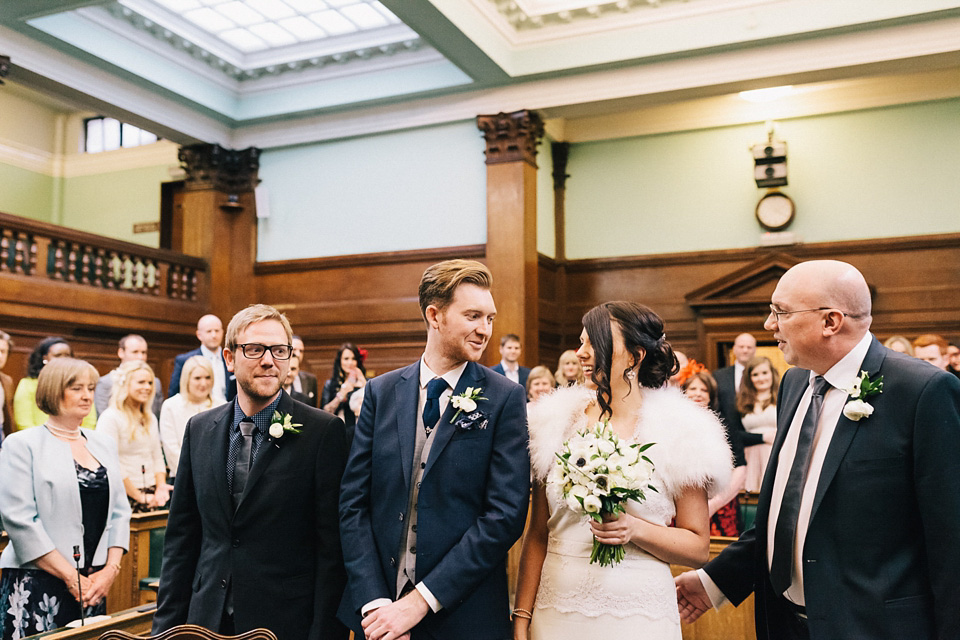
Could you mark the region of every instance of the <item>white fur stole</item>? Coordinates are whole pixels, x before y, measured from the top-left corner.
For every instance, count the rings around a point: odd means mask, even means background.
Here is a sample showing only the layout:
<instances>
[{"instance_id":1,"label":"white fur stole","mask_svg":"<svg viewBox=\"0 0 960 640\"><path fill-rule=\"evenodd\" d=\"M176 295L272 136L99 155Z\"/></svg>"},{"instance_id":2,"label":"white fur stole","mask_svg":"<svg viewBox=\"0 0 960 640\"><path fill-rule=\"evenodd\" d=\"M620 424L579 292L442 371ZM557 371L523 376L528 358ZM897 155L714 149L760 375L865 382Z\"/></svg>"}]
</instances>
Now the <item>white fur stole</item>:
<instances>
[{"instance_id":1,"label":"white fur stole","mask_svg":"<svg viewBox=\"0 0 960 640\"><path fill-rule=\"evenodd\" d=\"M656 443L645 452L655 465L657 476L670 496L677 496L687 487L694 486L706 488L709 497L716 495L729 483L732 469L732 456L723 426L714 413L695 404L676 388L667 387L659 389L644 389L642 405L634 434L635 441L643 443ZM581 386L559 388L528 407L529 444L531 463L536 478L542 482L556 459L555 454L576 430L588 426L584 410L595 397L595 392Z\"/></svg>"}]
</instances>

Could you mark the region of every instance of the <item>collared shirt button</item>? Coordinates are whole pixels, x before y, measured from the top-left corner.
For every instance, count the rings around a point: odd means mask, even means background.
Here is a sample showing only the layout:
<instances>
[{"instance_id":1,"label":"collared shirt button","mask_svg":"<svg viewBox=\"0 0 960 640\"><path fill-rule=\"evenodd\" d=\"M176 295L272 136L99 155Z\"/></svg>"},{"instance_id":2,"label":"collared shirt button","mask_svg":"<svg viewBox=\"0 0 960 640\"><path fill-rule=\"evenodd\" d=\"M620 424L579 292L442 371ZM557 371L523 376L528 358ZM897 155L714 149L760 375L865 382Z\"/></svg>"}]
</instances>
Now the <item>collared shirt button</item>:
<instances>
[{"instance_id":1,"label":"collared shirt button","mask_svg":"<svg viewBox=\"0 0 960 640\"><path fill-rule=\"evenodd\" d=\"M426 465L425 461L420 463L420 468L423 469L425 469Z\"/></svg>"},{"instance_id":2,"label":"collared shirt button","mask_svg":"<svg viewBox=\"0 0 960 640\"><path fill-rule=\"evenodd\" d=\"M415 524L411 526L412 532L416 533L417 529L417 525Z\"/></svg>"},{"instance_id":3,"label":"collared shirt button","mask_svg":"<svg viewBox=\"0 0 960 640\"><path fill-rule=\"evenodd\" d=\"M416 546L412 546L410 549L410 553L412 554L416 554Z\"/></svg>"},{"instance_id":4,"label":"collared shirt button","mask_svg":"<svg viewBox=\"0 0 960 640\"><path fill-rule=\"evenodd\" d=\"M419 489L421 486L421 482L419 481L416 483L416 487Z\"/></svg>"}]
</instances>

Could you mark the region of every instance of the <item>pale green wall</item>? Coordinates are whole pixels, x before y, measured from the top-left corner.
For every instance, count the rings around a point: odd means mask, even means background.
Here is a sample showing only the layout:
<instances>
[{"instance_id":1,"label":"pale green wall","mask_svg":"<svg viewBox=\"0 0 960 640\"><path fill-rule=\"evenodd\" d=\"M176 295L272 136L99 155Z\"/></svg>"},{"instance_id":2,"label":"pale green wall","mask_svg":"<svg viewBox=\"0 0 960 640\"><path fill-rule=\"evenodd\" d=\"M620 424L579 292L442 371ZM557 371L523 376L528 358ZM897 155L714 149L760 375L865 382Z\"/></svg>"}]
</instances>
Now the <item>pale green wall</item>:
<instances>
[{"instance_id":1,"label":"pale green wall","mask_svg":"<svg viewBox=\"0 0 960 640\"><path fill-rule=\"evenodd\" d=\"M259 175L268 191L270 218L258 221L258 260L265 261L478 244L486 242L486 171L483 159L484 141L474 121L332 142L265 151L261 154Z\"/></svg>"},{"instance_id":2,"label":"pale green wall","mask_svg":"<svg viewBox=\"0 0 960 640\"><path fill-rule=\"evenodd\" d=\"M160 183L169 179L168 165L68 178L64 180L64 203L62 224L67 227L153 247L159 246L159 233L133 234L133 223L159 221L160 201Z\"/></svg>"},{"instance_id":3,"label":"pale green wall","mask_svg":"<svg viewBox=\"0 0 960 640\"><path fill-rule=\"evenodd\" d=\"M52 210L52 199L54 178L48 175L5 164L0 163L0 185L5 185L0 190L0 212L12 214L49 222Z\"/></svg>"},{"instance_id":4,"label":"pale green wall","mask_svg":"<svg viewBox=\"0 0 960 640\"><path fill-rule=\"evenodd\" d=\"M555 257L555 222L553 180L552 176L553 168L551 146L554 141L548 136L544 136L543 140L539 146L536 161L538 166L537 193L537 246L538 252L550 257Z\"/></svg>"},{"instance_id":5,"label":"pale green wall","mask_svg":"<svg viewBox=\"0 0 960 640\"><path fill-rule=\"evenodd\" d=\"M566 208L566 250L571 259L749 247L758 245L761 230L754 217L756 203L764 191L756 189L748 146L765 140L765 128L758 124L572 145L569 159ZM960 232L960 99L942 101L781 121L777 123L778 136L788 143L788 185L782 189L796 202L797 215L789 229L808 243L910 235Z\"/></svg>"}]
</instances>

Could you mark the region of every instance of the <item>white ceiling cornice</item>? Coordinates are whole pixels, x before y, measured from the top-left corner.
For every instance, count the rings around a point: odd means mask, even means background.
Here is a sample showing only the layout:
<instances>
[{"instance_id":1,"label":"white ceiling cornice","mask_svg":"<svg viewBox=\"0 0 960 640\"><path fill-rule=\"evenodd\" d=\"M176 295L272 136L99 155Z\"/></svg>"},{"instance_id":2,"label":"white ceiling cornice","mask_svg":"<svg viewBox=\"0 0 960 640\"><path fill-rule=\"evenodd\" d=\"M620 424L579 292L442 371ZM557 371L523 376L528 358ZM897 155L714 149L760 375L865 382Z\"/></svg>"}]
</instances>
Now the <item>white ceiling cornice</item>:
<instances>
[{"instance_id":1,"label":"white ceiling cornice","mask_svg":"<svg viewBox=\"0 0 960 640\"><path fill-rule=\"evenodd\" d=\"M931 23L902 25L885 29L836 35L811 41L793 42L552 79L547 79L482 90L321 115L308 118L239 128L233 136L237 147L255 146L263 148L301 144L474 119L475 115L529 109L542 110L547 117L563 117L566 108L595 103L635 100L679 93L708 95L795 81L809 82L862 75L865 67L870 67L873 73L903 71L913 59L942 55L956 55L960 63L960 17Z\"/></svg>"}]
</instances>

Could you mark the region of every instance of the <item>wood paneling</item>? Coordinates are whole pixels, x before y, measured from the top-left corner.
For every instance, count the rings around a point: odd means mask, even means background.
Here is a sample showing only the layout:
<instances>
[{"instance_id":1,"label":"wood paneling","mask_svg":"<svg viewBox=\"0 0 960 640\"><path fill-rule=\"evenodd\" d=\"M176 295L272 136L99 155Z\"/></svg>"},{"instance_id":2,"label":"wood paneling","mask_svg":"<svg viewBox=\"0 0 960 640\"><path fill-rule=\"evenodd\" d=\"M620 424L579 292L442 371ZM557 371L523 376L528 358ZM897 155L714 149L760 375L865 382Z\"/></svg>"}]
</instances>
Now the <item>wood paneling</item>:
<instances>
[{"instance_id":1,"label":"wood paneling","mask_svg":"<svg viewBox=\"0 0 960 640\"><path fill-rule=\"evenodd\" d=\"M457 257L484 260L483 244L460 247L345 257L341 263L337 257L256 264L255 288L257 301L273 305L287 315L296 333L304 338L306 349L306 368L316 374L321 382L331 375L334 354L341 343L351 341L368 351L366 366L378 374L412 363L422 354L427 333L420 313L417 290L424 269L437 262Z\"/></svg>"}]
</instances>

